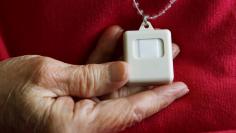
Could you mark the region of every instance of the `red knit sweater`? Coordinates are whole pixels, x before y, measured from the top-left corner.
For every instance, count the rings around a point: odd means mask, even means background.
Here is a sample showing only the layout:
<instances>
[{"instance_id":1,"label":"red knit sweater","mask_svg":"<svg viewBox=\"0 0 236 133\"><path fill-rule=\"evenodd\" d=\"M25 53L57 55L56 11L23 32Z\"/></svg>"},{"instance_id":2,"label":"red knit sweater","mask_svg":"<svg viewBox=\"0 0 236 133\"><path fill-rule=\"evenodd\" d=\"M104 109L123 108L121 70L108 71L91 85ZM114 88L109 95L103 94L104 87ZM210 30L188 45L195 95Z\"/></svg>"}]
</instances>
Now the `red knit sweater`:
<instances>
[{"instance_id":1,"label":"red knit sweater","mask_svg":"<svg viewBox=\"0 0 236 133\"><path fill-rule=\"evenodd\" d=\"M174 62L175 68L175 81L185 81L190 89L190 94L176 102L166 109L148 119L125 131L125 133L152 133L161 132L165 133L188 132L225 132L229 130L236 132L236 0L178 0L176 4L163 16L157 20L151 21L156 28L169 28L172 32L174 42L180 45L182 52ZM95 46L97 39L105 28L114 24L120 25L127 30L131 30L138 29L142 19L137 15L136 11L132 6L132 0L0 0L0 58L3 59L14 56L18 56L28 54L38 54L55 58L69 63L78 64L82 64ZM144 9L148 10L148 12L155 12L166 4L165 0L141 0Z\"/></svg>"}]
</instances>

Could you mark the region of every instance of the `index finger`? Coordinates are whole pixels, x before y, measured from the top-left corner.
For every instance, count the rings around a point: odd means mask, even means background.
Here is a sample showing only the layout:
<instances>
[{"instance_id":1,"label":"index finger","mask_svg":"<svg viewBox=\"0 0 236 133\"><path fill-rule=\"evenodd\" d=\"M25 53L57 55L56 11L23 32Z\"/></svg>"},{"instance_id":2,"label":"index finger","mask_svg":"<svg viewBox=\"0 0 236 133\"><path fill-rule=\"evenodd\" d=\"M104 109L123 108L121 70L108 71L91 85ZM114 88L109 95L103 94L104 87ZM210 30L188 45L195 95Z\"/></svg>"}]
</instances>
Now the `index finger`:
<instances>
[{"instance_id":1,"label":"index finger","mask_svg":"<svg viewBox=\"0 0 236 133\"><path fill-rule=\"evenodd\" d=\"M123 30L120 26L115 25L113 26L112 26L105 31L101 37L98 42L98 44L95 49L90 56L87 62L88 63L101 63L106 62L110 60L114 52L117 45L117 43L119 39L122 34Z\"/></svg>"}]
</instances>

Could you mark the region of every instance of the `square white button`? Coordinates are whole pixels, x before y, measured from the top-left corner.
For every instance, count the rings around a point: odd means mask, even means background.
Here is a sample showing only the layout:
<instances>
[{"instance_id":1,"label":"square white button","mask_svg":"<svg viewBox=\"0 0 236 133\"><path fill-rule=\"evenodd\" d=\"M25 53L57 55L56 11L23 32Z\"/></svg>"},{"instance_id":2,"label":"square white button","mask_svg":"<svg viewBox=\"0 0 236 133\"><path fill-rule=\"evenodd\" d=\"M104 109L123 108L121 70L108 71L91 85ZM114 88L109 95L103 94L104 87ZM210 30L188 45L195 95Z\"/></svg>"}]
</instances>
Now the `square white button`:
<instances>
[{"instance_id":1,"label":"square white button","mask_svg":"<svg viewBox=\"0 0 236 133\"><path fill-rule=\"evenodd\" d=\"M159 58L164 56L164 45L162 40L160 39L138 39L136 42L135 47L136 47L135 49L136 57L141 58Z\"/></svg>"}]
</instances>

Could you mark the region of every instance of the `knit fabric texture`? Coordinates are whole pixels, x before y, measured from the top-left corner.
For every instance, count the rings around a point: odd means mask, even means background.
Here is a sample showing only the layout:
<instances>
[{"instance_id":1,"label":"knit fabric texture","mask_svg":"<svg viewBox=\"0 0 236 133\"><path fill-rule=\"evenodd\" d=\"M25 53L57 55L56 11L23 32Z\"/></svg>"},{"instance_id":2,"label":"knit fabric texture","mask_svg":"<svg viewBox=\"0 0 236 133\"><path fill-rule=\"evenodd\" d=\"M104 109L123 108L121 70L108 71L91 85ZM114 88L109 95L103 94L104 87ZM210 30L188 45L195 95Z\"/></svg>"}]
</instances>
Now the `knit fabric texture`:
<instances>
[{"instance_id":1,"label":"knit fabric texture","mask_svg":"<svg viewBox=\"0 0 236 133\"><path fill-rule=\"evenodd\" d=\"M169 29L172 31L173 41L179 45L181 49L181 54L174 61L175 81L183 81L189 86L190 92L187 96L178 100L164 110L124 131L123 133L175 133L212 132L227 133L236 132L236 0L178 0L174 6L163 16L156 20L151 21L155 28ZM59 60L69 63L78 64L83 64L96 45L98 39L106 28L112 25L120 25L126 30L137 30L141 23L142 19L137 13L132 4L132 0L0 0L0 58L1 60L17 56L35 54L52 57ZM142 9L151 14L157 12L165 6L168 2L167 0L140 0ZM118 45L122 46L122 42Z\"/></svg>"}]
</instances>

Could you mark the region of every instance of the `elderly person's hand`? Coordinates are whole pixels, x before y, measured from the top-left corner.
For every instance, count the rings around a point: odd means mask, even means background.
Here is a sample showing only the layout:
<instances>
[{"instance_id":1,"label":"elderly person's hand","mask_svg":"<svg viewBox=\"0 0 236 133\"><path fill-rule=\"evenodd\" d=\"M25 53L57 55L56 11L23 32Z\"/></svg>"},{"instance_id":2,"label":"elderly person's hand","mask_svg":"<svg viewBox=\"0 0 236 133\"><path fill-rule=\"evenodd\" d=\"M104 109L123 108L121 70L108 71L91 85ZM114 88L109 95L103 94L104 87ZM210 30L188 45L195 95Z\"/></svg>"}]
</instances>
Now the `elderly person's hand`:
<instances>
[{"instance_id":1,"label":"elderly person's hand","mask_svg":"<svg viewBox=\"0 0 236 133\"><path fill-rule=\"evenodd\" d=\"M128 64L120 61L102 64L74 65L64 63L51 58L39 56L24 56L7 60L0 63L0 128L1 132L37 132L44 133L48 132L55 133L101 133L118 132L156 113L174 101L187 93L188 89L185 84L180 82L158 87L136 88L132 88L124 87L127 82L128 72ZM101 38L97 47L89 59L88 63L100 63L107 62L112 55L116 46L118 39L122 33L121 27L113 26L107 30ZM178 54L178 47L173 45L174 56ZM144 91L139 91L144 89Z\"/></svg>"}]
</instances>

